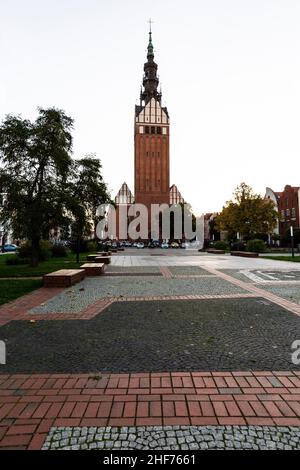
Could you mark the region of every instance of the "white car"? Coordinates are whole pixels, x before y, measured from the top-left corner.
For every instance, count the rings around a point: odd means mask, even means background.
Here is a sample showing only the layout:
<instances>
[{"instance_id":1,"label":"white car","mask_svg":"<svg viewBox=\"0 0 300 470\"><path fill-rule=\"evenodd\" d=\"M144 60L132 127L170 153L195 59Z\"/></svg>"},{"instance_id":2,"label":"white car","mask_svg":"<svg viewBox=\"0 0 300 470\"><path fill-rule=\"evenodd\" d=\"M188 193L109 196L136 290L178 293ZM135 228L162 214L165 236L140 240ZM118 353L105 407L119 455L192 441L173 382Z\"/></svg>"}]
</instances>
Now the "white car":
<instances>
[{"instance_id":1,"label":"white car","mask_svg":"<svg viewBox=\"0 0 300 470\"><path fill-rule=\"evenodd\" d=\"M166 242L164 242L161 244L161 248L169 248L169 244Z\"/></svg>"},{"instance_id":2,"label":"white car","mask_svg":"<svg viewBox=\"0 0 300 470\"><path fill-rule=\"evenodd\" d=\"M144 248L144 243L142 242L138 242L136 246L138 248Z\"/></svg>"}]
</instances>

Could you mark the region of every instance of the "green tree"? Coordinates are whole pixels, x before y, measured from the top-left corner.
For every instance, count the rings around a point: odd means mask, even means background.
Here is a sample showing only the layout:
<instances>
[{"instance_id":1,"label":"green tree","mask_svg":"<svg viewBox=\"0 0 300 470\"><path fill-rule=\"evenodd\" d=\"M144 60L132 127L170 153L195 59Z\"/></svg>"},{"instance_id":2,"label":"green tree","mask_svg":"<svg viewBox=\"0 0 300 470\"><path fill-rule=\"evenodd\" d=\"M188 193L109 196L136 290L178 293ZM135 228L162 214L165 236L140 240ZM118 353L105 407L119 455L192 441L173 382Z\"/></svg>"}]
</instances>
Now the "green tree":
<instances>
[{"instance_id":1,"label":"green tree","mask_svg":"<svg viewBox=\"0 0 300 470\"><path fill-rule=\"evenodd\" d=\"M216 218L216 223L219 230L237 233L237 231L242 239L251 239L257 233L272 233L276 225L278 217L278 212L275 210L274 203L268 199L262 198L259 194L255 194L250 186L245 183L241 183L236 189L233 195L233 199L227 202L222 211Z\"/></svg>"},{"instance_id":2,"label":"green tree","mask_svg":"<svg viewBox=\"0 0 300 470\"><path fill-rule=\"evenodd\" d=\"M6 197L0 213L1 219L11 227L15 238L25 238L31 241L31 265L35 267L38 263L40 240L44 237L48 237L50 228L57 226L61 223L64 217L64 193L70 167L72 142L71 130L73 126L73 120L62 111L54 108L45 109L39 108L39 115L34 123L17 116L8 115L0 127L0 187L2 192L6 193Z\"/></svg>"},{"instance_id":3,"label":"green tree","mask_svg":"<svg viewBox=\"0 0 300 470\"><path fill-rule=\"evenodd\" d=\"M71 215L71 226L72 238L77 240L77 262L79 262L79 251L80 239L93 233L96 239L96 228L99 218L97 215L97 207L101 204L111 203L111 199L107 189L107 186L103 179L101 162L92 154L78 160L73 161L67 195L68 199L66 206Z\"/></svg>"}]
</instances>

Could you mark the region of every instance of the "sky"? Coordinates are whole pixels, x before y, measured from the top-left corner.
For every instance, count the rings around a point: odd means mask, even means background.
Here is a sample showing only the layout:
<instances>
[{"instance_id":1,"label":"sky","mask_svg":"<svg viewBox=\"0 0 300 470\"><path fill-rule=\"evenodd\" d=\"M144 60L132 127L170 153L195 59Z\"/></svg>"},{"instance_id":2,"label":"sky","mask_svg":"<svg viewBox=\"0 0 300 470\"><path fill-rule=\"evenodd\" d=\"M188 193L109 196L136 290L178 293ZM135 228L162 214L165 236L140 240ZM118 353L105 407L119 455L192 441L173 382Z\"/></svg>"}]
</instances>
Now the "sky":
<instances>
[{"instance_id":1,"label":"sky","mask_svg":"<svg viewBox=\"0 0 300 470\"><path fill-rule=\"evenodd\" d=\"M275 191L281 191L286 184L300 185L299 157L300 151L300 0L132 0L0 0L0 122L8 114L19 114L24 118L35 120L38 107L58 107L75 119L73 153L76 159L93 152L102 160L104 177L113 197L125 180L133 191L134 150L133 145L134 107L138 102L148 39L148 19L152 18L153 43L163 94L163 105L168 107L171 121L170 152L171 184L175 183L196 214L221 210L238 184L244 181L263 195L267 185Z\"/></svg>"}]
</instances>

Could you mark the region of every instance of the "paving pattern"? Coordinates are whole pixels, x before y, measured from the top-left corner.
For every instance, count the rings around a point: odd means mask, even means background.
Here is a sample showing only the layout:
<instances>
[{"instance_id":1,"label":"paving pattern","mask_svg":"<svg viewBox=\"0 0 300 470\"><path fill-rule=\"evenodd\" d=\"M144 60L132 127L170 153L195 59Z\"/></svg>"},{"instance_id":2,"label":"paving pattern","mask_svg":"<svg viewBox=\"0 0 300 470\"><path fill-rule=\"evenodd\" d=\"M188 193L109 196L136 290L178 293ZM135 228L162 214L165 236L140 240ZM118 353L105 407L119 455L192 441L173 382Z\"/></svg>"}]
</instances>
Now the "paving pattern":
<instances>
[{"instance_id":1,"label":"paving pattern","mask_svg":"<svg viewBox=\"0 0 300 470\"><path fill-rule=\"evenodd\" d=\"M7 348L7 365L0 365L0 449L78 448L178 449L298 449L300 426L300 364L292 364L291 345L295 339L300 339L299 321L300 311L300 264L262 259L251 259L211 255L183 250L130 250L114 257L105 277L87 279L82 283L69 289L40 289L0 308L0 339L5 341Z\"/></svg>"},{"instance_id":2,"label":"paving pattern","mask_svg":"<svg viewBox=\"0 0 300 470\"><path fill-rule=\"evenodd\" d=\"M163 283L158 276L132 276L128 279L121 276L115 277L104 277L88 278L69 289L54 297L44 304L31 310L31 313L51 313L55 312L70 313L78 313L100 299L115 297L141 297L183 295L203 295L208 294L212 295L233 294L245 293L246 291L225 281L214 276L199 279L192 277L187 279L165 278Z\"/></svg>"},{"instance_id":3,"label":"paving pattern","mask_svg":"<svg viewBox=\"0 0 300 470\"><path fill-rule=\"evenodd\" d=\"M284 298L297 304L300 305L300 285L283 285L277 284L279 285L267 285L259 286L263 289L280 297Z\"/></svg>"},{"instance_id":4,"label":"paving pattern","mask_svg":"<svg viewBox=\"0 0 300 470\"><path fill-rule=\"evenodd\" d=\"M7 363L3 368L3 372L16 373L43 373L103 371L118 373L122 372L216 370L288 370L300 367L291 363L292 343L300 337L300 322L295 315L260 298L235 298L231 299L149 301L116 302L109 306L101 313L88 321L77 320L39 321L33 324L26 321L11 322L0 329L1 337L6 338L7 350Z\"/></svg>"},{"instance_id":5,"label":"paving pattern","mask_svg":"<svg viewBox=\"0 0 300 470\"><path fill-rule=\"evenodd\" d=\"M52 427L41 450L192 450L300 450L300 427L248 426L158 426L120 427L95 427Z\"/></svg>"}]
</instances>

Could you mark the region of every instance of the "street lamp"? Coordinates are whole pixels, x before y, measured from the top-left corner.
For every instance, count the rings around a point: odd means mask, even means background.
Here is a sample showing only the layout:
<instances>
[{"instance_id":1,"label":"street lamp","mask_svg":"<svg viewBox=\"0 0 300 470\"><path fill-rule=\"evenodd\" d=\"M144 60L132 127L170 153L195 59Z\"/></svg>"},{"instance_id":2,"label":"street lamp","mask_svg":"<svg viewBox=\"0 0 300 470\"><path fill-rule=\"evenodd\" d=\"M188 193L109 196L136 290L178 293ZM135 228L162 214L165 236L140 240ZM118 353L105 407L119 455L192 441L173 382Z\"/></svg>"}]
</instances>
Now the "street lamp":
<instances>
[{"instance_id":1,"label":"street lamp","mask_svg":"<svg viewBox=\"0 0 300 470\"><path fill-rule=\"evenodd\" d=\"M290 229L291 242L292 250L292 256L294 259L294 236L293 231L293 227L291 224Z\"/></svg>"}]
</instances>

